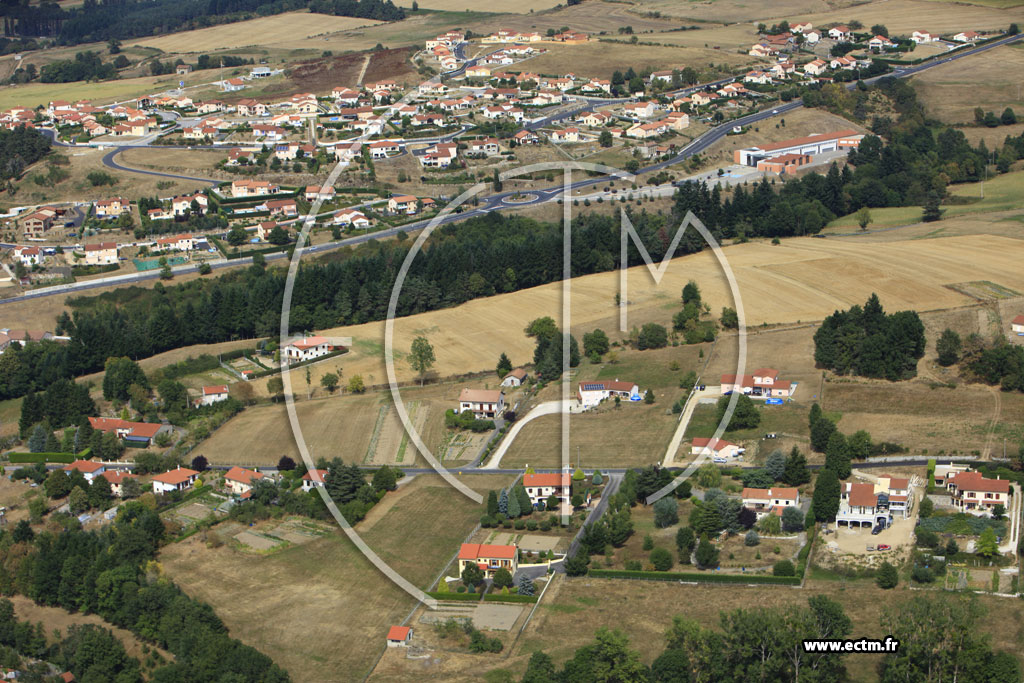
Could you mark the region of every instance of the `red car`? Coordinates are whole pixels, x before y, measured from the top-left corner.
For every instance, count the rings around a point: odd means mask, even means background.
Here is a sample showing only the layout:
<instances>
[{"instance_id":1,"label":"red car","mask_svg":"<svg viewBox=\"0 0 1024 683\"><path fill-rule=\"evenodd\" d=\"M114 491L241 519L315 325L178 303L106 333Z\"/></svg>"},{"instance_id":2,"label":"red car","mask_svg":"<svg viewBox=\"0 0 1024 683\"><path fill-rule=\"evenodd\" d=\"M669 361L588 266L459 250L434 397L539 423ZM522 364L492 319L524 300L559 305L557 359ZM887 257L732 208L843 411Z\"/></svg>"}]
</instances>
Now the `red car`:
<instances>
[{"instance_id":1,"label":"red car","mask_svg":"<svg viewBox=\"0 0 1024 683\"><path fill-rule=\"evenodd\" d=\"M891 549L891 546L887 544L882 544L877 547L878 552L879 551L886 551Z\"/></svg>"}]
</instances>

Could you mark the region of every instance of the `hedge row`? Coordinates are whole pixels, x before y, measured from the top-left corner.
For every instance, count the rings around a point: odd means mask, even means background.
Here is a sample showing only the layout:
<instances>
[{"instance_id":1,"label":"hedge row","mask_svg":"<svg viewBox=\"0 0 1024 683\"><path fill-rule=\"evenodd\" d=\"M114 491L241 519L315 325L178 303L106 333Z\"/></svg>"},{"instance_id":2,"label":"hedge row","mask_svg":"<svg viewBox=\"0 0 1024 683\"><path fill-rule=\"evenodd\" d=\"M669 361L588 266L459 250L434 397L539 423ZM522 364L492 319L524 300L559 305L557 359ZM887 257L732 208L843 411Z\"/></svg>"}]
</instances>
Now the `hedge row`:
<instances>
[{"instance_id":1,"label":"hedge row","mask_svg":"<svg viewBox=\"0 0 1024 683\"><path fill-rule=\"evenodd\" d=\"M8 458L11 463L27 464L44 463L59 463L68 464L73 462L77 459L88 459L91 453L91 449L87 448L78 454L58 452L43 452L35 453L13 452L8 453Z\"/></svg>"},{"instance_id":2,"label":"hedge row","mask_svg":"<svg viewBox=\"0 0 1024 683\"><path fill-rule=\"evenodd\" d=\"M323 356L305 361L289 365L289 369L296 369L312 363L317 362L340 355L347 353L347 349L330 352ZM250 379L253 380L281 373L283 368L277 367L266 370L254 372Z\"/></svg>"},{"instance_id":3,"label":"hedge row","mask_svg":"<svg viewBox=\"0 0 1024 683\"><path fill-rule=\"evenodd\" d=\"M275 194L241 197L235 197L219 196L216 200L219 205L226 205L248 203L256 203L268 199L278 199L295 198L303 191L298 188L293 190L285 191L283 190ZM230 189L231 182L229 182L224 185Z\"/></svg>"},{"instance_id":4,"label":"hedge row","mask_svg":"<svg viewBox=\"0 0 1024 683\"><path fill-rule=\"evenodd\" d=\"M599 578L619 578L641 580L664 581L685 581L707 583L723 583L746 584L756 583L786 585L800 585L800 577L780 577L767 575L743 574L698 573L616 570L591 569L587 575Z\"/></svg>"},{"instance_id":5,"label":"hedge row","mask_svg":"<svg viewBox=\"0 0 1024 683\"><path fill-rule=\"evenodd\" d=\"M537 603L538 596L530 596L514 594L504 595L500 593L489 593L483 596L484 601L495 602L530 603ZM440 601L480 601L480 595L477 593L457 593L453 592L445 593L432 591L425 594Z\"/></svg>"}]
</instances>

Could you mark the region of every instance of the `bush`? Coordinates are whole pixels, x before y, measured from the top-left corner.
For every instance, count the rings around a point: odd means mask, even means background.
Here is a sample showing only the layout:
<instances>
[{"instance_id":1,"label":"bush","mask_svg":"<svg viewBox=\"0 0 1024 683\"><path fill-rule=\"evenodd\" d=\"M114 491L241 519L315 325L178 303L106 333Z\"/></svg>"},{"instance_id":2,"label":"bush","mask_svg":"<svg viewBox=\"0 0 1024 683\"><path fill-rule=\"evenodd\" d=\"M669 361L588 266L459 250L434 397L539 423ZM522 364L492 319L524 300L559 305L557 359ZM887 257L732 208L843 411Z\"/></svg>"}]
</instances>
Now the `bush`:
<instances>
[{"instance_id":1,"label":"bush","mask_svg":"<svg viewBox=\"0 0 1024 683\"><path fill-rule=\"evenodd\" d=\"M789 560L780 560L773 565L773 576L784 577L793 577L796 573L793 563Z\"/></svg>"},{"instance_id":2,"label":"bush","mask_svg":"<svg viewBox=\"0 0 1024 683\"><path fill-rule=\"evenodd\" d=\"M521 519L517 519L514 523L514 528L517 530L522 530L526 528L526 522Z\"/></svg>"},{"instance_id":3,"label":"bush","mask_svg":"<svg viewBox=\"0 0 1024 683\"><path fill-rule=\"evenodd\" d=\"M759 545L760 541L759 534L754 530L752 529L745 534L744 541L745 545L751 547Z\"/></svg>"},{"instance_id":4,"label":"bush","mask_svg":"<svg viewBox=\"0 0 1024 683\"><path fill-rule=\"evenodd\" d=\"M654 566L655 570L664 572L670 570L673 564L672 554L665 548L661 547L657 547L652 550L649 556L650 562Z\"/></svg>"},{"instance_id":5,"label":"bush","mask_svg":"<svg viewBox=\"0 0 1024 683\"><path fill-rule=\"evenodd\" d=\"M528 520L526 523L526 528L530 531L534 531L538 529L538 525L537 521L533 520Z\"/></svg>"},{"instance_id":6,"label":"bush","mask_svg":"<svg viewBox=\"0 0 1024 683\"><path fill-rule=\"evenodd\" d=\"M912 571L912 578L915 582L922 583L932 583L935 579L935 575L931 569L922 565L915 565Z\"/></svg>"},{"instance_id":7,"label":"bush","mask_svg":"<svg viewBox=\"0 0 1024 683\"><path fill-rule=\"evenodd\" d=\"M936 548L939 544L939 538L937 534L931 531L922 528L918 528L915 533L916 535L916 544L921 547L928 548Z\"/></svg>"},{"instance_id":8,"label":"bush","mask_svg":"<svg viewBox=\"0 0 1024 683\"><path fill-rule=\"evenodd\" d=\"M891 589L897 586L899 578L897 568L886 560L881 565L876 575L876 584L883 589Z\"/></svg>"},{"instance_id":9,"label":"bush","mask_svg":"<svg viewBox=\"0 0 1024 683\"><path fill-rule=\"evenodd\" d=\"M665 528L677 524L679 520L678 511L678 504L675 498L666 496L655 502L653 506L655 521L655 525L659 528Z\"/></svg>"},{"instance_id":10,"label":"bush","mask_svg":"<svg viewBox=\"0 0 1024 683\"><path fill-rule=\"evenodd\" d=\"M539 523L540 530L546 532L551 530L552 526L550 520L544 520Z\"/></svg>"}]
</instances>

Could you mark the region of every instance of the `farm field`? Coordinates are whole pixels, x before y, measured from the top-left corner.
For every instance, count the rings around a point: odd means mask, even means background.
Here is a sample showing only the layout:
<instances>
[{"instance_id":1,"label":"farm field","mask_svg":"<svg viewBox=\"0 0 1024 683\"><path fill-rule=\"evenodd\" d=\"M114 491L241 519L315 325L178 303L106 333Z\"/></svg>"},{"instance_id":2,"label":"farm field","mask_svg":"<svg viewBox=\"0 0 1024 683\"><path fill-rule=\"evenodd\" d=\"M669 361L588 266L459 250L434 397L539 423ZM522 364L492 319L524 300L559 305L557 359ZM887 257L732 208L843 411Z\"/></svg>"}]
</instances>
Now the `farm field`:
<instances>
[{"instance_id":1,"label":"farm field","mask_svg":"<svg viewBox=\"0 0 1024 683\"><path fill-rule=\"evenodd\" d=\"M711 24L701 25L699 30L673 31L643 35L640 40L684 47L701 48L705 47L718 48L725 50L730 50L742 47L745 51L759 39L756 30L756 23L745 23L741 22L718 26Z\"/></svg>"},{"instance_id":2,"label":"farm field","mask_svg":"<svg viewBox=\"0 0 1024 683\"><path fill-rule=\"evenodd\" d=\"M633 4L637 13L656 11L667 17L692 19L703 21L725 22L766 21L777 18L788 18L808 12L823 12L838 6L843 7L854 3L848 1L830 2L823 0L783 0L766 5L757 5L755 9L742 0L702 0L694 2L681 3L670 0L641 0ZM753 11L762 13L752 16Z\"/></svg>"},{"instance_id":3,"label":"farm field","mask_svg":"<svg viewBox=\"0 0 1024 683\"><path fill-rule=\"evenodd\" d=\"M148 148L138 148L123 151L117 159L120 164L130 167L144 169L160 169L172 173L201 177L222 175L226 178L231 175L220 173L213 168L215 164L225 159L228 153L217 150L195 150Z\"/></svg>"},{"instance_id":4,"label":"farm field","mask_svg":"<svg viewBox=\"0 0 1024 683\"><path fill-rule=\"evenodd\" d=\"M363 395L350 395L296 402L296 409L302 431L313 459L341 457L345 462L428 466L406 434L388 392L371 392ZM252 466L273 466L283 454L298 460L300 455L294 440L284 404L263 404L245 410L215 432L198 448L213 464L236 464ZM482 443L479 439L450 444L444 422L444 411L456 405L458 393L465 383L403 389L402 396L411 420L425 443L439 460L444 458L442 446L451 446L449 459L474 457ZM293 388L301 399L305 399L305 384L293 375ZM253 388L262 389L266 380L252 382Z\"/></svg>"},{"instance_id":5,"label":"farm field","mask_svg":"<svg viewBox=\"0 0 1024 683\"><path fill-rule=\"evenodd\" d=\"M543 74L561 74L572 71L591 77L608 78L617 70L632 67L637 71L647 68L655 70L681 67L691 64L714 64L716 71L726 73L734 72L757 61L754 57L727 51L720 51L698 47L670 47L604 43L597 41L582 44L565 46L545 45L547 52L522 64L520 68Z\"/></svg>"},{"instance_id":6,"label":"farm field","mask_svg":"<svg viewBox=\"0 0 1024 683\"><path fill-rule=\"evenodd\" d=\"M945 286L951 283L974 281L978 276L975 264L986 263L988 280L1017 291L1024 291L1024 278L1016 264L1024 246L1019 240L1003 237L975 236L889 241L884 249L865 241L792 238L777 246L762 242L726 246L723 251L737 279L749 326L819 320L836 309L863 302L876 291L887 308L928 311L970 304L970 298ZM533 342L520 332L532 319L544 315L559 316L561 283L554 283L518 292L475 300L458 307L396 320L394 349L404 352L416 336L425 335L434 346L437 358L433 371L439 376L492 369L496 354L505 351L516 365L532 358ZM651 321L667 324L678 304L678 293L689 278L697 281L714 310L732 302L714 254L704 252L680 258L666 273L659 286L653 286L645 268L631 269L629 326ZM579 335L598 326L620 339L613 296L618 287L618 273L600 273L572 280L573 331ZM355 347L343 359L346 376L361 373L368 385L386 381L382 354L383 324L377 322L328 330L324 334L354 337ZM399 381L415 378L408 364L399 360L394 364ZM993 204L1013 201L992 199Z\"/></svg>"},{"instance_id":7,"label":"farm field","mask_svg":"<svg viewBox=\"0 0 1024 683\"><path fill-rule=\"evenodd\" d=\"M884 24L891 34L910 34L915 30L927 30L942 34L950 34L969 29L980 31L1005 29L1011 22L1019 21L1024 15L1024 5L1014 0L1016 6L1006 9L955 2L924 0L881 0L821 12L795 13L787 17L791 23L795 20L811 21L815 26L858 20L866 26ZM919 28L928 25L928 30Z\"/></svg>"},{"instance_id":8,"label":"farm field","mask_svg":"<svg viewBox=\"0 0 1024 683\"><path fill-rule=\"evenodd\" d=\"M592 34L604 32L616 34L619 27L631 25L636 33L651 31L656 32L678 28L678 23L666 18L648 16L629 3L609 2L583 2L573 6L565 6L539 15L515 14L487 17L469 22L465 25L476 33L485 35L501 28L514 30L546 32L547 28L558 29L563 26Z\"/></svg>"},{"instance_id":9,"label":"farm field","mask_svg":"<svg viewBox=\"0 0 1024 683\"><path fill-rule=\"evenodd\" d=\"M373 26L381 23L374 20L304 12L287 13L190 31L136 40L129 44L139 47L158 49L168 53L200 53L251 46L295 48L304 40L310 37Z\"/></svg>"},{"instance_id":10,"label":"farm field","mask_svg":"<svg viewBox=\"0 0 1024 683\"><path fill-rule=\"evenodd\" d=\"M437 10L450 12L473 11L484 11L500 13L521 14L530 14L550 9L559 5L558 0L493 0L484 4L476 0L425 0L417 5L422 9Z\"/></svg>"},{"instance_id":11,"label":"farm field","mask_svg":"<svg viewBox=\"0 0 1024 683\"><path fill-rule=\"evenodd\" d=\"M342 681L365 676L384 647L384 635L390 625L400 623L416 605L415 600L379 573L340 532L260 557L234 550L227 545L211 549L198 534L185 541L162 548L159 559L169 577L194 598L210 603L234 636L268 654L297 681ZM402 485L397 493L389 493L356 529L384 560L415 585L427 587L444 567L481 514L481 507L454 492L439 478L420 474L415 480ZM462 480L479 492L509 484L511 477L473 475Z\"/></svg>"},{"instance_id":12,"label":"farm field","mask_svg":"<svg viewBox=\"0 0 1024 683\"><path fill-rule=\"evenodd\" d=\"M1024 70L1024 49L1012 46L1002 46L982 55L967 57L911 77L911 82L930 115L949 123L973 123L975 106L994 111L998 116L1007 106L1024 113L1019 74ZM992 133L1000 145L1007 134L1015 134L1005 127L994 129L982 129ZM957 96L969 88L971 98Z\"/></svg>"}]
</instances>

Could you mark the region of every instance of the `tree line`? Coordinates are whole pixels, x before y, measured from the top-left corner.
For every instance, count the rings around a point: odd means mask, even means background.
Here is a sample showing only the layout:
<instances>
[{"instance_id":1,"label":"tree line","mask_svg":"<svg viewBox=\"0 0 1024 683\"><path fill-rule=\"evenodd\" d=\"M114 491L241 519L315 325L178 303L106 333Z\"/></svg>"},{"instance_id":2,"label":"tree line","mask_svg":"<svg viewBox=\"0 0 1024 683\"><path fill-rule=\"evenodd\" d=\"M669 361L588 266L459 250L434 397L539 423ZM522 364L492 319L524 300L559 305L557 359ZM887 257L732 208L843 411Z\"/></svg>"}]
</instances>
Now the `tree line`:
<instances>
[{"instance_id":1,"label":"tree line","mask_svg":"<svg viewBox=\"0 0 1024 683\"><path fill-rule=\"evenodd\" d=\"M66 60L59 60L42 66L39 76L40 83L63 83L90 80L107 80L117 78L117 70L114 64L110 62L103 62L98 53L90 51L76 53L74 59Z\"/></svg>"},{"instance_id":2,"label":"tree line","mask_svg":"<svg viewBox=\"0 0 1024 683\"><path fill-rule=\"evenodd\" d=\"M664 650L649 666L643 662L640 652L631 647L628 636L618 629L598 628L594 641L579 648L560 668L543 649L531 655L522 683L572 683L587 681L629 681L633 683L695 683L761 681L835 681L848 679L845 655L804 651L805 640L840 640L853 635L853 623L841 603L825 595L814 595L806 603L780 607L755 606L720 612L717 629L681 615L675 616L664 634ZM934 597L917 597L884 607L878 623L880 630L900 641L897 652L881 655L876 672L883 683L911 680L956 680L965 683L1010 683L1020 680L1020 666L1012 653L993 650L989 637L978 632L984 620L984 609L974 597L941 595Z\"/></svg>"},{"instance_id":3,"label":"tree line","mask_svg":"<svg viewBox=\"0 0 1024 683\"><path fill-rule=\"evenodd\" d=\"M391 0L310 0L309 5L310 11L318 13L346 16L383 21L398 21L407 17L404 9L395 5Z\"/></svg>"},{"instance_id":4,"label":"tree line","mask_svg":"<svg viewBox=\"0 0 1024 683\"><path fill-rule=\"evenodd\" d=\"M140 358L183 346L277 335L286 277L284 271L255 267L207 279L168 286L158 282L152 289L133 287L69 300L70 314L66 311L57 318L56 332L72 337L67 345L49 341L30 343L16 353L0 355L0 399L21 396L31 390L40 391L54 381L102 370L108 357ZM397 305L397 315L404 316L458 305L475 297L532 287L561 279L561 225L494 213L438 230L411 267ZM401 243L372 243L356 251L342 250L323 261L302 266L296 279L290 323L295 332L384 319L398 268L408 254L409 246ZM619 223L612 217L585 215L573 223L573 277L619 267ZM667 217L642 213L632 220L653 258L661 259L668 243L662 239ZM631 266L641 261L634 247L628 256ZM701 245L696 241L683 249L697 252Z\"/></svg>"},{"instance_id":5,"label":"tree line","mask_svg":"<svg viewBox=\"0 0 1024 683\"><path fill-rule=\"evenodd\" d=\"M265 655L229 636L226 627L209 605L191 599L161 573L154 562L158 549L165 539L165 527L158 513L137 500L124 503L113 523L97 531L83 531L73 519L67 518L62 531L34 532L26 519L12 530L0 530L0 593L20 593L42 605L60 607L75 613L96 614L111 624L132 631L139 639L173 653L176 660L153 673L152 681L205 681L246 680L274 683L287 681L289 676ZM89 665L73 672L84 680L122 680L113 671L94 679L85 675Z\"/></svg>"}]
</instances>

